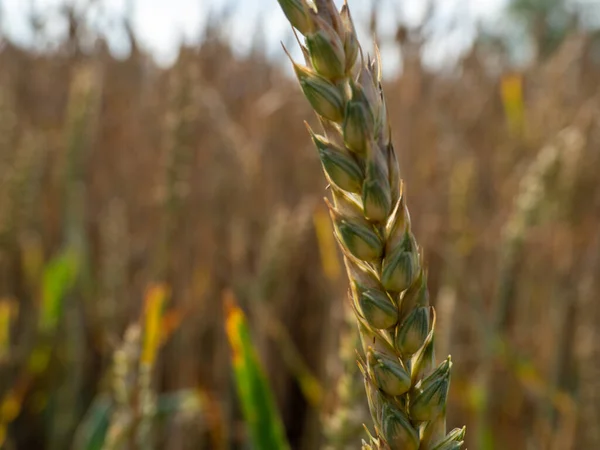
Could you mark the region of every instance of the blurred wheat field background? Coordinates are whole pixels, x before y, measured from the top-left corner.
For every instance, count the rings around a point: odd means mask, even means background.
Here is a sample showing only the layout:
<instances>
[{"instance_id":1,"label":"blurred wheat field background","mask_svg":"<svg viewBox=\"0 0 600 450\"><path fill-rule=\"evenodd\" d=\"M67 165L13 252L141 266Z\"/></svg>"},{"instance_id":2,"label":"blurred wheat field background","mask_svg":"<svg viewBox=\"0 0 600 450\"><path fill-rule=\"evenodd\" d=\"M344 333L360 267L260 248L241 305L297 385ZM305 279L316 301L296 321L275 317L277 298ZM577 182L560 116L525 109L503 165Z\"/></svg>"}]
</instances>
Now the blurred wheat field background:
<instances>
[{"instance_id":1,"label":"blurred wheat field background","mask_svg":"<svg viewBox=\"0 0 600 450\"><path fill-rule=\"evenodd\" d=\"M81 12L65 7L69 32L59 46L43 50L20 47L5 36L0 40L0 449L256 449L235 384L241 362L229 348L246 348L235 339L247 334L270 386L265 407L281 417L282 432L292 449L357 449L369 420L360 373L355 363L356 330L348 314L347 283L322 197L325 186L316 155L302 122L315 122L309 106L283 64L268 58L259 34L248 53L240 56L225 35L227 14L214 16L198 44L181 46L173 66L158 66L125 22L131 53L123 58L112 55L102 34L91 44ZM437 310L437 355L451 354L455 365L449 401L449 426L467 425L466 447L477 450L600 450L600 35L594 27L572 19L558 30L554 18L562 3L552 0L527 10L527 1L514 1L535 49L527 64L514 65L512 42L482 30L457 62L434 70L423 61L429 28L400 23L387 44L401 60L401 71L383 80L402 174L407 182L414 232L425 252L432 303ZM376 7L362 28L376 33L379 17Z\"/></svg>"}]
</instances>

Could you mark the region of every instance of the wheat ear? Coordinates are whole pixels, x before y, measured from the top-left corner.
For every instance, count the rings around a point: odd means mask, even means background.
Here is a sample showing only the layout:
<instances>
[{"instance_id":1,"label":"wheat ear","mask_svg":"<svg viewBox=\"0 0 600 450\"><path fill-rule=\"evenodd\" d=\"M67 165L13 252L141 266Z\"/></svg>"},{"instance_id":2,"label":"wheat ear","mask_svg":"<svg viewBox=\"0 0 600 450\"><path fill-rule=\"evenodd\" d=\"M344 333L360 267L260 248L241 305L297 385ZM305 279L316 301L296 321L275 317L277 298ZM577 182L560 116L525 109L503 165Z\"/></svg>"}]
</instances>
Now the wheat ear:
<instances>
[{"instance_id":1,"label":"wheat ear","mask_svg":"<svg viewBox=\"0 0 600 450\"><path fill-rule=\"evenodd\" d=\"M351 285L352 303L360 329L363 354L359 359L374 425L374 436L362 444L364 449L431 450L460 449L464 438L464 429L456 429L446 434L445 414L451 367L450 357L435 368L433 349L434 312L430 305L422 256L413 234L396 156L391 141L391 133L381 82L381 67L379 53L373 58L363 56L347 3L338 12L332 0L278 0L291 25L304 36L304 44L300 43L306 62L305 67L291 61L303 92L319 118L324 130L322 135L309 131L318 151L330 189L333 203L327 200L337 239L343 253Z\"/></svg>"}]
</instances>

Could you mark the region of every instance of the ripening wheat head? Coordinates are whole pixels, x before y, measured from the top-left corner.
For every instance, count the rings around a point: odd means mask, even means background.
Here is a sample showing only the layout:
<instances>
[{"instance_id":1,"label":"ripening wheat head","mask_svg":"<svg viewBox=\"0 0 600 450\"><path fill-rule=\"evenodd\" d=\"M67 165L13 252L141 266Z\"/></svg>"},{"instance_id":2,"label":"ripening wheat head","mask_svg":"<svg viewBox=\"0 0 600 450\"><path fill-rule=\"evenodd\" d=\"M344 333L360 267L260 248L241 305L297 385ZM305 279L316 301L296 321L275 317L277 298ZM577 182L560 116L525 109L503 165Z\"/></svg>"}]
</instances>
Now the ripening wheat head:
<instances>
[{"instance_id":1,"label":"ripening wheat head","mask_svg":"<svg viewBox=\"0 0 600 450\"><path fill-rule=\"evenodd\" d=\"M327 200L337 240L343 253L352 291L352 302L361 335L363 355L358 362L364 376L366 392L374 425L374 436L362 444L364 449L433 450L452 450L461 448L465 428L446 433L445 414L452 362L449 357L436 367L433 349L435 314L429 303L426 274L420 250L413 234L404 191L393 146L385 101L381 85L381 60L376 48L374 58L366 56L361 50L347 3L338 12L332 0L278 0L289 22L305 39L301 45L306 65L292 63L302 90L318 117L323 129L322 134L309 130L320 157L325 175L330 185L331 201Z\"/></svg>"}]
</instances>

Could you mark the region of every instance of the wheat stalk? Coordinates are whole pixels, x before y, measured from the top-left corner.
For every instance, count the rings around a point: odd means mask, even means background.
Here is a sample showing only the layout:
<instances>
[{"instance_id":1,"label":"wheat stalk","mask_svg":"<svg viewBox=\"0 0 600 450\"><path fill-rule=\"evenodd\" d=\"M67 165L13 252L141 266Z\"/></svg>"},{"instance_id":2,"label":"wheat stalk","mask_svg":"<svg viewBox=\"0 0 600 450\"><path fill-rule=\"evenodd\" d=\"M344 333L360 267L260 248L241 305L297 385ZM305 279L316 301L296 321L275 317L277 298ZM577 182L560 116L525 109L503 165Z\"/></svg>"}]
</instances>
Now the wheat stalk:
<instances>
[{"instance_id":1,"label":"wheat stalk","mask_svg":"<svg viewBox=\"0 0 600 450\"><path fill-rule=\"evenodd\" d=\"M361 435L363 428L363 424L369 415L367 402L364 396L363 379L356 363L356 347L360 345L360 338L353 311L349 308L345 308L344 326L339 347L339 358L342 364L341 373L336 382L336 398L335 411L324 420L324 432L327 443L324 450L352 450L360 447L357 437Z\"/></svg>"},{"instance_id":2,"label":"wheat stalk","mask_svg":"<svg viewBox=\"0 0 600 450\"><path fill-rule=\"evenodd\" d=\"M374 435L363 449L438 450L460 449L464 438L464 429L456 429L446 434L445 412L452 363L449 357L434 368L433 339L435 316L430 306L422 255L412 232L406 199L392 142L385 101L381 85L381 64L378 50L375 58L365 57L360 47L347 3L338 12L332 0L278 0L291 25L306 38L301 46L307 66L292 63L304 94L317 114L324 129L323 136L308 129L317 148L330 189L333 203L327 200L337 239L343 253L351 285L352 303L359 324L364 356L359 358L374 426Z\"/></svg>"}]
</instances>

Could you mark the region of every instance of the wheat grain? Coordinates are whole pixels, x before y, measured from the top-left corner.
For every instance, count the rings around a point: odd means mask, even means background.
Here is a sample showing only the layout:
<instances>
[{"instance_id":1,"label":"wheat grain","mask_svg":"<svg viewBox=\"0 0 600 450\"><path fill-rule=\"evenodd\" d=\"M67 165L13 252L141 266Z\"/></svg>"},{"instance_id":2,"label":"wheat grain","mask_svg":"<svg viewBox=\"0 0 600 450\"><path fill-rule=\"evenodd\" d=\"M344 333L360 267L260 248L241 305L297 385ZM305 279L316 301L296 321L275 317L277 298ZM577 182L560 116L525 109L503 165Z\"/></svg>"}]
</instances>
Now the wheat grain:
<instances>
[{"instance_id":1,"label":"wheat grain","mask_svg":"<svg viewBox=\"0 0 600 450\"><path fill-rule=\"evenodd\" d=\"M306 39L301 45L307 66L292 62L303 92L318 116L325 132L322 136L308 129L318 150L326 177L329 182L333 203L327 200L337 239L343 253L351 285L353 305L359 325L364 355L358 362L363 373L371 413L374 423L374 436L362 446L366 449L459 449L464 438L464 429L456 429L446 435L445 412L452 363L449 358L434 368L433 344L434 314L430 306L422 255L412 232L406 199L392 142L385 101L381 85L381 64L378 50L375 58L365 57L362 53L347 3L338 12L332 0L322 0L310 4L305 0L278 0L289 21Z\"/></svg>"}]
</instances>

